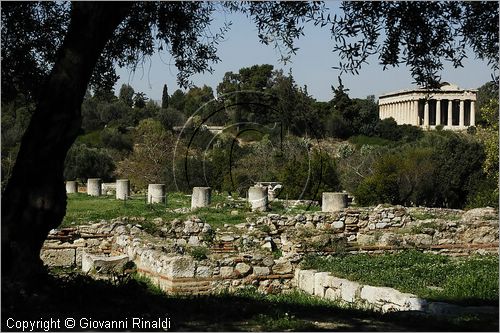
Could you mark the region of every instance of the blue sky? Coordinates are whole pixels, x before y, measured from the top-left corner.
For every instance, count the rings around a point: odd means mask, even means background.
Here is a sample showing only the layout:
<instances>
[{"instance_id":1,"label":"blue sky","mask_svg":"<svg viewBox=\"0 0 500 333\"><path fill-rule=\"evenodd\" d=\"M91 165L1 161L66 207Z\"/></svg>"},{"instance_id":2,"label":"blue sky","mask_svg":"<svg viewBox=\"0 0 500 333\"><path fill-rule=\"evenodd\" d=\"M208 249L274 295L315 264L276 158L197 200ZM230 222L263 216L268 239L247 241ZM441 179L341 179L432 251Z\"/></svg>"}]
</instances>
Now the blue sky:
<instances>
[{"instance_id":1,"label":"blue sky","mask_svg":"<svg viewBox=\"0 0 500 333\"><path fill-rule=\"evenodd\" d=\"M258 41L257 30L251 21L241 14L226 15L226 19L233 23L223 42L218 46L220 62L212 65L214 72L194 75L191 79L196 86L205 84L215 89L227 71L237 72L240 68L260 64L272 64L277 69L282 68L286 74L291 67L296 83L301 86L307 85L309 93L319 101L329 101L332 97L331 85L337 85L339 72L331 67L340 63L337 55L332 52L333 44L329 29L306 25L305 35L295 43L300 49L286 66L279 61L279 53L271 46L265 46ZM414 87L409 70L404 66L383 70L375 55L361 69L359 75L344 74L342 78L344 86L349 89L350 97L364 98L369 95L378 96L387 92ZM137 92L142 90L150 99L161 100L163 85L167 84L170 94L179 88L176 81L177 71L169 54L155 55L144 63L133 73L127 69L118 69L119 79L115 87L116 92L123 83L130 84ZM486 62L475 59L473 54L469 53L469 58L463 61L464 68L455 68L447 63L441 74L442 80L454 83L463 88L477 88L491 79L491 71ZM220 27L224 19L220 14L214 21L214 28Z\"/></svg>"}]
</instances>

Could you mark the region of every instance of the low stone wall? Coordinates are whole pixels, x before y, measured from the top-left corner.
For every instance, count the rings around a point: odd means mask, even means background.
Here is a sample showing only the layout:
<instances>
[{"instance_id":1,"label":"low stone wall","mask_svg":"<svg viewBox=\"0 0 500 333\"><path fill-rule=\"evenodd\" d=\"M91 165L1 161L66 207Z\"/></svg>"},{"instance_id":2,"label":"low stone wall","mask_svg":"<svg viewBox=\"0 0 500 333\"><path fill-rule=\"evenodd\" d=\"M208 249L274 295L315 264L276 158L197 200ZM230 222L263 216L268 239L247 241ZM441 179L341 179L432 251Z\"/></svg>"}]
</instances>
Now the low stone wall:
<instances>
[{"instance_id":1,"label":"low stone wall","mask_svg":"<svg viewBox=\"0 0 500 333\"><path fill-rule=\"evenodd\" d=\"M486 306L461 306L440 302L430 302L413 294L407 293L403 293L393 288L372 286L359 283L336 277L327 272L319 272L315 270L306 270L296 269L294 276L294 286L312 295L331 300L341 301L350 304L365 308L369 308L382 312L405 311L416 311L440 316L453 315L458 315L470 313L498 313L498 307Z\"/></svg>"},{"instance_id":2,"label":"low stone wall","mask_svg":"<svg viewBox=\"0 0 500 333\"><path fill-rule=\"evenodd\" d=\"M444 254L459 255L464 255L476 252L498 252L498 212L489 208L474 209L467 212L459 210L419 208L391 207L378 206L374 208L350 208L339 212L327 213L309 213L292 216L270 214L256 221L256 225L264 225L269 228L260 228L268 232L268 236L274 244L285 252L295 252L299 253L316 252L327 253L341 250L353 252L379 252L409 248L417 248Z\"/></svg>"},{"instance_id":3,"label":"low stone wall","mask_svg":"<svg viewBox=\"0 0 500 333\"><path fill-rule=\"evenodd\" d=\"M52 231L44 245L41 256L45 263L51 266L81 266L83 253L110 256L125 254L136 264L139 273L149 277L167 292L206 293L226 289L230 290L251 285L264 292L273 293L292 288L293 274L305 254L314 253L321 255L338 252L377 252L396 251L408 248L416 248L451 255L466 255L470 253L498 252L498 212L488 208L468 211L378 206L369 208L349 209L333 213L313 212L291 216L271 213L236 225L226 225L216 230L196 216L168 221L158 218L152 220L158 231L156 237L142 230L141 222L145 219L125 217L69 228Z\"/></svg>"},{"instance_id":4,"label":"low stone wall","mask_svg":"<svg viewBox=\"0 0 500 333\"><path fill-rule=\"evenodd\" d=\"M81 266L82 260L82 254L85 252L92 254L100 254L109 255L111 252L111 245L114 235L113 231L116 225L105 222L83 225L71 228L64 228L51 231L48 236L41 251L41 258L47 266L62 267Z\"/></svg>"}]
</instances>

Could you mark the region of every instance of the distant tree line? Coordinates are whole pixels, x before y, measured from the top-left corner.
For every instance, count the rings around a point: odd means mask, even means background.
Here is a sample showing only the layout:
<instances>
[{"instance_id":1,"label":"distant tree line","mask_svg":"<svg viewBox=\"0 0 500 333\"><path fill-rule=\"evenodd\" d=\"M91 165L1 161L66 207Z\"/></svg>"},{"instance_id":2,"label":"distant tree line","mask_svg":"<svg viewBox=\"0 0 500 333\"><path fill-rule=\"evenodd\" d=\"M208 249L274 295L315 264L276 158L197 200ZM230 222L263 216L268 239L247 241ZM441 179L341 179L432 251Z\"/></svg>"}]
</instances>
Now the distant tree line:
<instances>
[{"instance_id":1,"label":"distant tree line","mask_svg":"<svg viewBox=\"0 0 500 333\"><path fill-rule=\"evenodd\" d=\"M333 98L328 102L319 102L307 93L307 86L298 87L291 73L286 74L270 65L256 65L241 69L236 73L228 72L217 86L216 97L209 86L192 87L185 92L177 88L170 96L165 84L160 105L128 85L123 85L118 92L100 90L87 92L83 102L81 134L68 152L64 174L66 179L81 179L100 177L107 181L117 177L129 177L136 189L145 189L148 183L165 182L171 191L178 190L189 192L192 186L211 185L214 189L236 195L245 195L245 190L256 181L272 180L286 183L280 197L319 199L322 191L347 190L355 196L359 204L366 205L381 203L454 207L497 205L498 147L494 134L498 124L498 102L496 86L491 83L483 84L478 93L477 127L468 135L441 131L426 133L412 125L397 125L393 118L380 120L374 95L365 99L351 98L341 80L332 89ZM22 136L34 106L21 97L2 107L2 185L8 177ZM216 137L200 124L228 126L224 133Z\"/></svg>"}]
</instances>

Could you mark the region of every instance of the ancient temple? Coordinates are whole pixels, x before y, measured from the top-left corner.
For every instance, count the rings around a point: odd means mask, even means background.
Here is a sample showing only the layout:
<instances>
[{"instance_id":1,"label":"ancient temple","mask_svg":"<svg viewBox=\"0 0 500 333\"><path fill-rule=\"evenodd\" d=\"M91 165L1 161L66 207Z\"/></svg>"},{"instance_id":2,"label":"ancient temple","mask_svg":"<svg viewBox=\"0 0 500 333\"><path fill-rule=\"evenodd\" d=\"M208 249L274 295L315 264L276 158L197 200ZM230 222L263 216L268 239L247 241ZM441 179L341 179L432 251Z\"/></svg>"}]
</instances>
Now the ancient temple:
<instances>
[{"instance_id":1,"label":"ancient temple","mask_svg":"<svg viewBox=\"0 0 500 333\"><path fill-rule=\"evenodd\" d=\"M398 124L408 124L421 127L425 129L432 129L441 124L445 129L456 130L463 130L475 125L475 106L477 90L469 89L462 89L455 85L444 82L440 88L436 89L421 89L403 90L382 95L379 98L379 118L382 119L393 117Z\"/></svg>"}]
</instances>

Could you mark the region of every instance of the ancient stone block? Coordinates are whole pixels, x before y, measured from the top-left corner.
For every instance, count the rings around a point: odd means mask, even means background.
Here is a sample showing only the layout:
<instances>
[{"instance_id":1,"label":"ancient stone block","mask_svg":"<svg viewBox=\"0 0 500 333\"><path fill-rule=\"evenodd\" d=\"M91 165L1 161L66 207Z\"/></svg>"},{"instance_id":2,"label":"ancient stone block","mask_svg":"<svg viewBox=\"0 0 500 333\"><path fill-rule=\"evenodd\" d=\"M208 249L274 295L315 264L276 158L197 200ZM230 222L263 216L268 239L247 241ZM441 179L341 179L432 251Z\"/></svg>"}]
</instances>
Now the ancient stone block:
<instances>
[{"instance_id":1,"label":"ancient stone block","mask_svg":"<svg viewBox=\"0 0 500 333\"><path fill-rule=\"evenodd\" d=\"M87 194L91 196L100 196L101 194L101 179L99 178L89 178L87 181Z\"/></svg>"},{"instance_id":2,"label":"ancient stone block","mask_svg":"<svg viewBox=\"0 0 500 333\"><path fill-rule=\"evenodd\" d=\"M127 179L119 179L117 180L116 181L116 199L121 200L125 200L129 199L130 195L130 181Z\"/></svg>"},{"instance_id":3,"label":"ancient stone block","mask_svg":"<svg viewBox=\"0 0 500 333\"><path fill-rule=\"evenodd\" d=\"M314 295L321 297L324 297L324 295L326 287L326 279L329 275L329 273L325 272L319 272L314 274Z\"/></svg>"},{"instance_id":4,"label":"ancient stone block","mask_svg":"<svg viewBox=\"0 0 500 333\"><path fill-rule=\"evenodd\" d=\"M78 183L75 181L66 181L66 193L77 193L78 191Z\"/></svg>"},{"instance_id":5,"label":"ancient stone block","mask_svg":"<svg viewBox=\"0 0 500 333\"><path fill-rule=\"evenodd\" d=\"M68 248L64 249L43 249L40 256L45 265L52 267L65 267L74 266L76 263L76 253L74 248Z\"/></svg>"},{"instance_id":6,"label":"ancient stone block","mask_svg":"<svg viewBox=\"0 0 500 333\"><path fill-rule=\"evenodd\" d=\"M149 184L148 187L147 197L147 201L149 204L156 203L166 203L166 195L165 184Z\"/></svg>"},{"instance_id":7,"label":"ancient stone block","mask_svg":"<svg viewBox=\"0 0 500 333\"><path fill-rule=\"evenodd\" d=\"M267 210L268 200L268 192L267 187L253 186L249 188L248 193L248 202L250 203L252 211L265 211Z\"/></svg>"},{"instance_id":8,"label":"ancient stone block","mask_svg":"<svg viewBox=\"0 0 500 333\"><path fill-rule=\"evenodd\" d=\"M249 274L252 268L251 266L245 263L241 262L239 263L237 263L235 267L235 273L241 276L245 276Z\"/></svg>"},{"instance_id":9,"label":"ancient stone block","mask_svg":"<svg viewBox=\"0 0 500 333\"><path fill-rule=\"evenodd\" d=\"M198 266L196 269L196 277L208 277L212 275L212 273L213 273L211 268L207 266Z\"/></svg>"},{"instance_id":10,"label":"ancient stone block","mask_svg":"<svg viewBox=\"0 0 500 333\"><path fill-rule=\"evenodd\" d=\"M334 222L331 224L332 228L337 229L342 229L344 226L344 222L340 221L335 221L337 222Z\"/></svg>"},{"instance_id":11,"label":"ancient stone block","mask_svg":"<svg viewBox=\"0 0 500 333\"><path fill-rule=\"evenodd\" d=\"M209 187L194 187L191 199L191 208L193 209L203 207L207 207L210 205L211 201L211 188Z\"/></svg>"},{"instance_id":12,"label":"ancient stone block","mask_svg":"<svg viewBox=\"0 0 500 333\"><path fill-rule=\"evenodd\" d=\"M84 273L88 273L109 274L122 272L125 265L129 260L128 255L108 256L98 255L94 255L86 253L82 253L82 270Z\"/></svg>"},{"instance_id":13,"label":"ancient stone block","mask_svg":"<svg viewBox=\"0 0 500 333\"><path fill-rule=\"evenodd\" d=\"M325 298L329 300L339 300L341 297L341 293L340 289L326 288L324 295Z\"/></svg>"},{"instance_id":14,"label":"ancient stone block","mask_svg":"<svg viewBox=\"0 0 500 333\"><path fill-rule=\"evenodd\" d=\"M200 228L198 224L198 223L195 222L190 220L188 220L184 222L184 227L182 231L185 234L194 234L200 232Z\"/></svg>"},{"instance_id":15,"label":"ancient stone block","mask_svg":"<svg viewBox=\"0 0 500 333\"><path fill-rule=\"evenodd\" d=\"M268 267L254 266L253 269L253 274L256 276L265 276L270 274L270 269Z\"/></svg>"},{"instance_id":16,"label":"ancient stone block","mask_svg":"<svg viewBox=\"0 0 500 333\"><path fill-rule=\"evenodd\" d=\"M374 235L366 234L362 234L358 233L357 236L357 243L362 246L373 245L376 243L376 238Z\"/></svg>"},{"instance_id":17,"label":"ancient stone block","mask_svg":"<svg viewBox=\"0 0 500 333\"><path fill-rule=\"evenodd\" d=\"M425 305L424 301L418 299L416 295L401 292L395 289L387 287L377 287L364 285L360 294L360 298L372 304L380 306L386 305L384 309L384 311L397 310L399 311L404 310L408 310L421 311ZM392 306L387 305L389 302Z\"/></svg>"},{"instance_id":18,"label":"ancient stone block","mask_svg":"<svg viewBox=\"0 0 500 333\"><path fill-rule=\"evenodd\" d=\"M322 212L333 212L342 210L346 208L348 204L347 197L349 196L345 193L335 192L324 192L322 195Z\"/></svg>"},{"instance_id":19,"label":"ancient stone block","mask_svg":"<svg viewBox=\"0 0 500 333\"><path fill-rule=\"evenodd\" d=\"M315 273L318 271L312 270L300 270L298 276L298 287L302 290L312 295L314 294L314 285L315 279L314 280Z\"/></svg>"},{"instance_id":20,"label":"ancient stone block","mask_svg":"<svg viewBox=\"0 0 500 333\"><path fill-rule=\"evenodd\" d=\"M220 268L220 273L221 277L226 278L228 278L233 276L234 268L230 266L225 266Z\"/></svg>"},{"instance_id":21,"label":"ancient stone block","mask_svg":"<svg viewBox=\"0 0 500 333\"><path fill-rule=\"evenodd\" d=\"M174 257L168 264L167 267L167 275L173 278L190 277L194 277L195 271L195 264L194 260L190 257L186 256Z\"/></svg>"},{"instance_id":22,"label":"ancient stone block","mask_svg":"<svg viewBox=\"0 0 500 333\"><path fill-rule=\"evenodd\" d=\"M288 274L292 272L293 268L292 264L288 261L278 261L280 262L276 262L272 268L273 273L276 274Z\"/></svg>"},{"instance_id":23,"label":"ancient stone block","mask_svg":"<svg viewBox=\"0 0 500 333\"><path fill-rule=\"evenodd\" d=\"M343 280L340 287L341 293L341 297L344 301L349 302L351 303L356 301L356 298L358 293L361 286L359 283L346 280Z\"/></svg>"}]
</instances>

